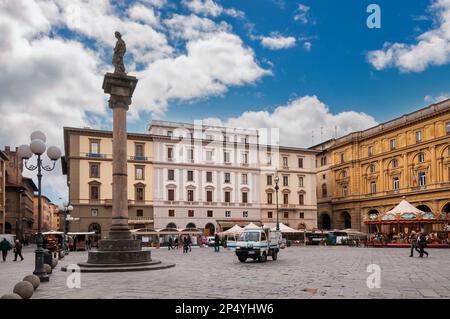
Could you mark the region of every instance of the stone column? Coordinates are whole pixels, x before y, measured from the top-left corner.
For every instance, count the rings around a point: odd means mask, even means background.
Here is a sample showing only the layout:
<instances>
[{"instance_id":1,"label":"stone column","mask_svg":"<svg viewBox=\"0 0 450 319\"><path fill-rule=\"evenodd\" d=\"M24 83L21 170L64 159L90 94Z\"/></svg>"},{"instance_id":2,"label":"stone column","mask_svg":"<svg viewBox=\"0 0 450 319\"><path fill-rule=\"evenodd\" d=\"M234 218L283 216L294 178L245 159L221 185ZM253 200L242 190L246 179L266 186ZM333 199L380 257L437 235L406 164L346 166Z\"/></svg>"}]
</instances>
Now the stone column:
<instances>
[{"instance_id":1,"label":"stone column","mask_svg":"<svg viewBox=\"0 0 450 319\"><path fill-rule=\"evenodd\" d=\"M127 142L126 113L131 103L131 98L138 80L134 76L130 76L107 73L104 78L103 87L105 93L110 94L109 106L113 111L113 157L112 162L113 166L112 205L112 223L109 235L109 239L130 239L130 233L128 223L128 205L127 182Z\"/></svg>"}]
</instances>

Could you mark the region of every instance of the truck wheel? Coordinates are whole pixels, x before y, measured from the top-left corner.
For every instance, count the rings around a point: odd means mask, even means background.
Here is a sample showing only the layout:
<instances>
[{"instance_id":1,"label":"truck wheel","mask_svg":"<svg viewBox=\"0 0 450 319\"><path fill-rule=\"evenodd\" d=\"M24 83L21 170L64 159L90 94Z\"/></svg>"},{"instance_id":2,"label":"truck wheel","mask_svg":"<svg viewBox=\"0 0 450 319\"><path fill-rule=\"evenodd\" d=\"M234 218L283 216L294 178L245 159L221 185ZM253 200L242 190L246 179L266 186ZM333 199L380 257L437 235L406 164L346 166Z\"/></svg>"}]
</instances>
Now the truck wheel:
<instances>
[{"instance_id":1,"label":"truck wheel","mask_svg":"<svg viewBox=\"0 0 450 319\"><path fill-rule=\"evenodd\" d=\"M246 259L248 258L244 257L238 257L239 261L242 263L246 262Z\"/></svg>"},{"instance_id":2,"label":"truck wheel","mask_svg":"<svg viewBox=\"0 0 450 319\"><path fill-rule=\"evenodd\" d=\"M273 251L272 256L272 260L275 260L273 261L277 260L277 251Z\"/></svg>"},{"instance_id":3,"label":"truck wheel","mask_svg":"<svg viewBox=\"0 0 450 319\"><path fill-rule=\"evenodd\" d=\"M266 262L267 258L266 252L263 252L261 256L259 257L259 261L262 262Z\"/></svg>"}]
</instances>

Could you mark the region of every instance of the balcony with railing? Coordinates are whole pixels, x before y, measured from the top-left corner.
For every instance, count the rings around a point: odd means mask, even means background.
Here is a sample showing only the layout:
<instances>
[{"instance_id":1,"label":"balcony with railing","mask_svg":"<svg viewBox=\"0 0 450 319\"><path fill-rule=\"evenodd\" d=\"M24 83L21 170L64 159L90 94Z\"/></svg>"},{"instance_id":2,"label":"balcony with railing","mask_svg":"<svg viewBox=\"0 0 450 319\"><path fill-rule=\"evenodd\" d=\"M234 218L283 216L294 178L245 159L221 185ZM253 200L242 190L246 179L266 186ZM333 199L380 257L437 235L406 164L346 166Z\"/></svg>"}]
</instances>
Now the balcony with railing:
<instances>
[{"instance_id":1,"label":"balcony with railing","mask_svg":"<svg viewBox=\"0 0 450 319\"><path fill-rule=\"evenodd\" d=\"M107 155L102 153L85 153L86 157L91 158L97 158L102 159L107 158Z\"/></svg>"},{"instance_id":2,"label":"balcony with railing","mask_svg":"<svg viewBox=\"0 0 450 319\"><path fill-rule=\"evenodd\" d=\"M148 157L144 156L130 156L129 159L135 161L148 161Z\"/></svg>"}]
</instances>

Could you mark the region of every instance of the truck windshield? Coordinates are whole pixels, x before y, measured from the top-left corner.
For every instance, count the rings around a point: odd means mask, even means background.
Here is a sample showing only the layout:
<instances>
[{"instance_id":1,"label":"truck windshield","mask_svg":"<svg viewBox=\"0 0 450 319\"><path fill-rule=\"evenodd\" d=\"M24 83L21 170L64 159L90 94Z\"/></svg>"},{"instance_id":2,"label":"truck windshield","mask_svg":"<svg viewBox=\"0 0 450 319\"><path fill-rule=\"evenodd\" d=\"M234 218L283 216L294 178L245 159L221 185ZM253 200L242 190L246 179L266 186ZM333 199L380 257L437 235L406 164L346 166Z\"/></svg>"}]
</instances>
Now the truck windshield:
<instances>
[{"instance_id":1,"label":"truck windshield","mask_svg":"<svg viewBox=\"0 0 450 319\"><path fill-rule=\"evenodd\" d=\"M243 232L239 237L238 241L259 241L259 232Z\"/></svg>"}]
</instances>

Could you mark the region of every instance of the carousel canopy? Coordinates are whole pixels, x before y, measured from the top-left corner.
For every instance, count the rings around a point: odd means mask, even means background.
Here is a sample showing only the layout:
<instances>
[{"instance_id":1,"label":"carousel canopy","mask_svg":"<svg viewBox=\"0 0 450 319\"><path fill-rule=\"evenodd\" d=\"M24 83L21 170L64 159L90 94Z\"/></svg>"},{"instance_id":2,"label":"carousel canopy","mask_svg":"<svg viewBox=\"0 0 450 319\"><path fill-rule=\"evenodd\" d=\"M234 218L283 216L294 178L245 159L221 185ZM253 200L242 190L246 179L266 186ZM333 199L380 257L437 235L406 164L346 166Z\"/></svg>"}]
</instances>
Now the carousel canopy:
<instances>
[{"instance_id":1,"label":"carousel canopy","mask_svg":"<svg viewBox=\"0 0 450 319\"><path fill-rule=\"evenodd\" d=\"M424 214L424 212L415 207L407 201L406 200L402 200L398 205L391 210L385 213L386 214L401 214L405 213L418 214Z\"/></svg>"},{"instance_id":2,"label":"carousel canopy","mask_svg":"<svg viewBox=\"0 0 450 319\"><path fill-rule=\"evenodd\" d=\"M431 212L425 212L415 207L405 200L402 200L398 205L391 210L378 216L378 214L370 214L366 223L378 223L405 222L424 221L429 222L433 222L433 220L436 220L436 216Z\"/></svg>"}]
</instances>

